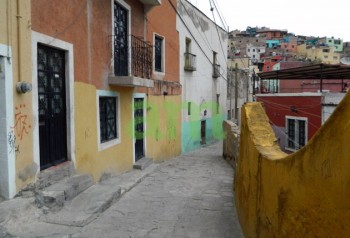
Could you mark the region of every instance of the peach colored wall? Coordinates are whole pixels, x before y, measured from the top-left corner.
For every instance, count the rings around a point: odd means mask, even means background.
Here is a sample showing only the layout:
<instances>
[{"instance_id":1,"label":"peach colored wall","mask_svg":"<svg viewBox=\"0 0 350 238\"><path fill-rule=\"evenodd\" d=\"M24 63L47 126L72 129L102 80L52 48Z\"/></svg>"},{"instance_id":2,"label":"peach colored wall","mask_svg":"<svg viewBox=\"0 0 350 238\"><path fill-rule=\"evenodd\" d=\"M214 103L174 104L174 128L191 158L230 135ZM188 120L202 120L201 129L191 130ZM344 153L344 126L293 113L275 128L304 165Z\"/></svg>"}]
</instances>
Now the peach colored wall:
<instances>
[{"instance_id":1,"label":"peach colored wall","mask_svg":"<svg viewBox=\"0 0 350 238\"><path fill-rule=\"evenodd\" d=\"M113 38L112 37L112 17L111 0L101 0L97 1L89 0L32 0L32 30L69 42L74 45L74 60L75 82L82 82L95 85L99 89L108 89L107 77L112 71L111 67ZM144 18L143 5L140 1L134 0L127 1L131 8L131 34L138 36L144 36Z\"/></svg>"},{"instance_id":2,"label":"peach colored wall","mask_svg":"<svg viewBox=\"0 0 350 238\"><path fill-rule=\"evenodd\" d=\"M168 1L162 1L161 6L152 8L147 15L147 40L154 44L153 39L153 34L155 33L160 35L165 38L165 73L164 80L171 81L179 82L179 38L178 33L176 29L176 12ZM177 2L176 0L170 0L176 9Z\"/></svg>"}]
</instances>

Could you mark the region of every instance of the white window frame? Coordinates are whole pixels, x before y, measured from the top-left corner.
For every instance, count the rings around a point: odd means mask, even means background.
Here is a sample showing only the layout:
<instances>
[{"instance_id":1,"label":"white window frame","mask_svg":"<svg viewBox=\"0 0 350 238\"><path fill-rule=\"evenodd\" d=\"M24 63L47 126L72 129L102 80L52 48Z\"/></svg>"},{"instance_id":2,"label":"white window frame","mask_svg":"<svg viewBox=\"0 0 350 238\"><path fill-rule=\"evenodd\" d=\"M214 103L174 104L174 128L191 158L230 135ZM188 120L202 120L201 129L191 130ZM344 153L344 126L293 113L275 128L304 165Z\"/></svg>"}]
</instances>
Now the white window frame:
<instances>
[{"instance_id":1,"label":"white window frame","mask_svg":"<svg viewBox=\"0 0 350 238\"><path fill-rule=\"evenodd\" d=\"M120 95L118 92L103 90L97 90L96 96L96 100L97 114L96 112L97 118L97 137L98 147L99 151L104 150L111 147L121 143L121 136L120 115ZM100 114L99 101L100 97L115 97L116 99L116 124L117 136L116 138L109 141L103 142L101 144L100 131Z\"/></svg>"},{"instance_id":2,"label":"white window frame","mask_svg":"<svg viewBox=\"0 0 350 238\"><path fill-rule=\"evenodd\" d=\"M286 133L285 142L285 149L289 151L298 151L296 150L300 149L298 145L300 144L299 141L299 123L296 122L299 121L304 121L305 123L305 143L304 143L306 146L308 139L308 118L306 117L300 117L290 116L286 116L285 119L285 135ZM288 133L288 120L294 120L295 122L295 137L297 141L296 142L298 148L292 148L288 147L289 136Z\"/></svg>"},{"instance_id":3,"label":"white window frame","mask_svg":"<svg viewBox=\"0 0 350 238\"><path fill-rule=\"evenodd\" d=\"M155 45L155 38L157 37L162 38L162 63L161 61L162 67L162 71L156 71L155 68L155 50L153 50L153 73L156 75L164 76L165 74L165 54L166 56L165 47L165 37L159 34L155 33L153 35L153 45Z\"/></svg>"}]
</instances>

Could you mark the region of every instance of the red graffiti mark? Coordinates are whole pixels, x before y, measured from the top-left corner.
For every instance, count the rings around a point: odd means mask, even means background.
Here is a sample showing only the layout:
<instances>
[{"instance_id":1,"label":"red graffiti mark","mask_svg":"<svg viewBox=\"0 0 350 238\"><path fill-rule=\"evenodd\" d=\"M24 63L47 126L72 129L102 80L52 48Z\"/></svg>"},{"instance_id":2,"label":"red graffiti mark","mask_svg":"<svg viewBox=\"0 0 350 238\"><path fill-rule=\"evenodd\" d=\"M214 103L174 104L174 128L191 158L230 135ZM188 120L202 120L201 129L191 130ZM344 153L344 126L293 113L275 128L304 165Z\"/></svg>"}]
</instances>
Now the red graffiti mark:
<instances>
[{"instance_id":1,"label":"red graffiti mark","mask_svg":"<svg viewBox=\"0 0 350 238\"><path fill-rule=\"evenodd\" d=\"M21 108L25 108L25 104L22 105L22 104L18 107L20 108L16 107L15 119L15 123L14 127L11 128L14 129L16 133L16 136L21 140L22 140L24 135L29 133L30 128L31 130L31 125L27 123L27 120L28 116L22 113L20 109Z\"/></svg>"}]
</instances>

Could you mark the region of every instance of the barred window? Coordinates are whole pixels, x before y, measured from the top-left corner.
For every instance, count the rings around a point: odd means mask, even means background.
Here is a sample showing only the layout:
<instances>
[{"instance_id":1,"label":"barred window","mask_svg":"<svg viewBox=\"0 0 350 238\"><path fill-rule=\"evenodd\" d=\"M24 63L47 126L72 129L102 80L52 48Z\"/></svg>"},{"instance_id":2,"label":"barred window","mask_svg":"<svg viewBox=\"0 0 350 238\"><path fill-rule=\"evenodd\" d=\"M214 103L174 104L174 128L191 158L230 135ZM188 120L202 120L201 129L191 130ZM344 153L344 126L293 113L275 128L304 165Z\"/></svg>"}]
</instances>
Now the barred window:
<instances>
[{"instance_id":1,"label":"barred window","mask_svg":"<svg viewBox=\"0 0 350 238\"><path fill-rule=\"evenodd\" d=\"M117 138L118 134L117 127L117 97L111 97L103 96L99 98L99 107L100 129L100 142L103 143Z\"/></svg>"}]
</instances>

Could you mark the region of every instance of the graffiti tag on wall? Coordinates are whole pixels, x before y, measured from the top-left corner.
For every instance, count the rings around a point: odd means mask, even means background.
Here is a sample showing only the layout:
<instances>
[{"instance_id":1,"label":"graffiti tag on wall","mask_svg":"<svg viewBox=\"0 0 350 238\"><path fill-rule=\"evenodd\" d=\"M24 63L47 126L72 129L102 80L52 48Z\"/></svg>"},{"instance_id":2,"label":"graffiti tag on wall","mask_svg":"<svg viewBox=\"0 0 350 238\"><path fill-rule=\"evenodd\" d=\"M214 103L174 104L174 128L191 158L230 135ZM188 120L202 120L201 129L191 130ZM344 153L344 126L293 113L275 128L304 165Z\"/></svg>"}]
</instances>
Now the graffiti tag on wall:
<instances>
[{"instance_id":1,"label":"graffiti tag on wall","mask_svg":"<svg viewBox=\"0 0 350 238\"><path fill-rule=\"evenodd\" d=\"M20 104L20 106L15 108L16 109L15 118L15 122L14 127L11 128L15 131L16 136L21 140L22 140L24 135L28 134L30 129L31 129L31 125L27 123L27 121L28 115L22 113L21 109L24 108L25 108L25 104Z\"/></svg>"},{"instance_id":2,"label":"graffiti tag on wall","mask_svg":"<svg viewBox=\"0 0 350 238\"><path fill-rule=\"evenodd\" d=\"M27 121L28 117L29 116L22 112L22 111L26 106L25 104L21 104L17 107L15 107L15 118L14 126L10 127L10 131L8 134L8 143L10 147L10 153L19 153L20 149L19 140L21 141L24 137L24 136L28 134L31 128L31 126Z\"/></svg>"}]
</instances>

